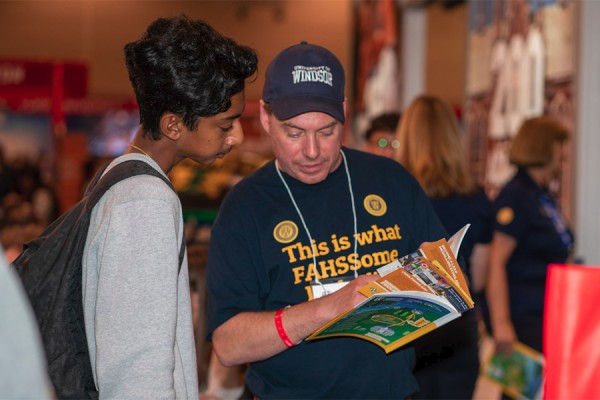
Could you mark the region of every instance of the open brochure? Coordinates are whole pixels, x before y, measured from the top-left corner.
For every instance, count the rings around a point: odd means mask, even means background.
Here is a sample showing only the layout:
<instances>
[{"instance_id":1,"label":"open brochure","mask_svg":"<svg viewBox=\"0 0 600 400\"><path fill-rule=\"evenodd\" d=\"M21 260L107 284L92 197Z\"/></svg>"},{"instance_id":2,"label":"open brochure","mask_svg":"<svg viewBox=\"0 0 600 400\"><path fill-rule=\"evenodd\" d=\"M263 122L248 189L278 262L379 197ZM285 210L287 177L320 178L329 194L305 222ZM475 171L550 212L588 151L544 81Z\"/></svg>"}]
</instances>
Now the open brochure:
<instances>
[{"instance_id":1,"label":"open brochure","mask_svg":"<svg viewBox=\"0 0 600 400\"><path fill-rule=\"evenodd\" d=\"M542 398L542 393L544 366L544 358L541 353L520 342L515 342L511 353L508 357L497 353L492 353L485 359L481 368L481 373L487 378L501 386L503 392L510 397L514 399L526 399L533 400Z\"/></svg>"},{"instance_id":2,"label":"open brochure","mask_svg":"<svg viewBox=\"0 0 600 400\"><path fill-rule=\"evenodd\" d=\"M389 353L458 317L465 311L471 309L474 305L464 276L456 259L461 242L470 225L467 224L447 241L443 238L433 243L425 243L417 250L377 269L380 278L358 290L367 298L352 309L338 316L311 334L306 340L313 340L338 336L347 336L360 338L371 342L381 347L385 352Z\"/></svg>"}]
</instances>

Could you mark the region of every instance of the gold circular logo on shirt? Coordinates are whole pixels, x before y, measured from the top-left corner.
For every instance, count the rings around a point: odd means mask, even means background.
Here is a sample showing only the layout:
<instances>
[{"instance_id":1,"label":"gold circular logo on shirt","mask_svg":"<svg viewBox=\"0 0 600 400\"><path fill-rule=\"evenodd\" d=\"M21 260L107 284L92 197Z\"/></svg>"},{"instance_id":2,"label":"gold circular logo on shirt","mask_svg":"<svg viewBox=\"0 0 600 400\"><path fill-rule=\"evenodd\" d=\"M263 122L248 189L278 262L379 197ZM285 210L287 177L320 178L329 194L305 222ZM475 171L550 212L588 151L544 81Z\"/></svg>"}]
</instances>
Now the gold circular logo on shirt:
<instances>
[{"instance_id":1,"label":"gold circular logo on shirt","mask_svg":"<svg viewBox=\"0 0 600 400\"><path fill-rule=\"evenodd\" d=\"M292 221L287 220L281 222L274 227L273 235L276 241L280 243L285 244L289 243L296 239L298 235L298 226Z\"/></svg>"},{"instance_id":2,"label":"gold circular logo on shirt","mask_svg":"<svg viewBox=\"0 0 600 400\"><path fill-rule=\"evenodd\" d=\"M381 197L377 195L372 194L365 197L364 202L364 206L367 212L375 216L381 216L385 214L387 210L387 206L385 202Z\"/></svg>"},{"instance_id":3,"label":"gold circular logo on shirt","mask_svg":"<svg viewBox=\"0 0 600 400\"><path fill-rule=\"evenodd\" d=\"M507 225L513 221L514 217L514 212L512 208L508 207L503 207L497 211L496 218L498 223L503 225Z\"/></svg>"}]
</instances>

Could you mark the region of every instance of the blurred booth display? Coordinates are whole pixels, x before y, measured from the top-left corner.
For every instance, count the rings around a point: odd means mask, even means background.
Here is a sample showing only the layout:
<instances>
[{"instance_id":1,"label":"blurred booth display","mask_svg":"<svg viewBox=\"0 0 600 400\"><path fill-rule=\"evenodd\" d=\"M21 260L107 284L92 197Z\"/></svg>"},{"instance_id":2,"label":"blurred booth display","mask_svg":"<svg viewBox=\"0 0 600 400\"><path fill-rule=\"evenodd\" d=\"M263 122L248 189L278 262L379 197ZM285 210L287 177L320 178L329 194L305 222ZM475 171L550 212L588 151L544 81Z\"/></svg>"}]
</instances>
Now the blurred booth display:
<instances>
[{"instance_id":1,"label":"blurred booth display","mask_svg":"<svg viewBox=\"0 0 600 400\"><path fill-rule=\"evenodd\" d=\"M25 156L34 164L43 159L42 172L56 189L61 211L66 210L80 199L87 181L95 170L89 166L97 160L115 156L122 153L138 123L137 107L133 99L93 98L88 96L88 68L85 63L77 62L0 59L0 130L1 134L0 144L4 147L7 159Z\"/></svg>"},{"instance_id":2,"label":"blurred booth display","mask_svg":"<svg viewBox=\"0 0 600 400\"><path fill-rule=\"evenodd\" d=\"M3 59L0 62L0 101L4 102L8 107L16 111L27 112L44 112L47 107L51 116L55 134L61 134L65 133L64 122L63 100L67 98L81 99L87 95L88 68L84 63Z\"/></svg>"},{"instance_id":3,"label":"blurred booth display","mask_svg":"<svg viewBox=\"0 0 600 400\"><path fill-rule=\"evenodd\" d=\"M354 2L355 40L355 60L354 103L353 108L349 111L353 114L355 138L353 138L358 145L364 142L364 134L372 118L383 113L400 111L400 101L399 97L400 87L398 36L398 6L396 1L390 0L362 0Z\"/></svg>"},{"instance_id":4,"label":"blurred booth display","mask_svg":"<svg viewBox=\"0 0 600 400\"><path fill-rule=\"evenodd\" d=\"M18 158L24 158L30 160L35 160L42 155L50 155L54 153L55 149L54 139L52 137L52 128L50 116L46 114L39 114L21 113L6 109L0 108L0 147L2 148L5 161L12 163Z\"/></svg>"},{"instance_id":5,"label":"blurred booth display","mask_svg":"<svg viewBox=\"0 0 600 400\"><path fill-rule=\"evenodd\" d=\"M12 59L0 59L0 98L13 109L17 110L24 109L29 109L37 104L36 99L48 99L57 94L62 98L83 98L87 95L88 73L87 64L80 62L62 62Z\"/></svg>"},{"instance_id":6,"label":"blurred booth display","mask_svg":"<svg viewBox=\"0 0 600 400\"><path fill-rule=\"evenodd\" d=\"M557 119L570 129L572 136L562 150L562 174L554 188L560 200L561 208L568 220L572 217L571 181L572 169L572 146L576 136L574 130L574 107L573 103L575 60L574 54L576 33L575 26L577 2L570 0L481 0L469 2L468 52L466 86L466 102L463 113L466 131L469 138L470 159L472 170L493 198L515 171L507 159L511 141L523 121L528 118L547 114Z\"/></svg>"},{"instance_id":7,"label":"blurred booth display","mask_svg":"<svg viewBox=\"0 0 600 400\"><path fill-rule=\"evenodd\" d=\"M99 164L122 153L126 148L129 141L139 122L137 110L121 102L116 101L81 99L76 104L71 101L66 101L64 122L67 132L57 137L53 132L53 124L47 108L45 113L40 111L0 109L0 144L4 150L7 160L26 158L33 164L40 164L41 172L56 189L59 196L60 207L63 212L80 199L87 182Z\"/></svg>"}]
</instances>

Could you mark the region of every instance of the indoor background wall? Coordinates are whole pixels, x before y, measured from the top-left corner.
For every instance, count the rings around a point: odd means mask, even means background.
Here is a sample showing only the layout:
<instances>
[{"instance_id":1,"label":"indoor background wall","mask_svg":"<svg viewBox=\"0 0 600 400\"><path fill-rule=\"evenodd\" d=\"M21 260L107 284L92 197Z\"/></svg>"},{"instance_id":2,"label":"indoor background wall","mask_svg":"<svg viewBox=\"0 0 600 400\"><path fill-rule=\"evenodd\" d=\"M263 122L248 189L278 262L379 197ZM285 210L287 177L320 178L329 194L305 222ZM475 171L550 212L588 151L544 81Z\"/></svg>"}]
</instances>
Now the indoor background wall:
<instances>
[{"instance_id":1,"label":"indoor background wall","mask_svg":"<svg viewBox=\"0 0 600 400\"><path fill-rule=\"evenodd\" d=\"M426 11L426 46L425 63L426 67L425 76L425 92L436 95L444 99L453 106L462 107L465 100L466 54L466 35L467 7L466 3L450 7L446 7L440 2L429 5Z\"/></svg>"},{"instance_id":2,"label":"indoor background wall","mask_svg":"<svg viewBox=\"0 0 600 400\"><path fill-rule=\"evenodd\" d=\"M336 53L344 65L349 77L353 76L354 39L353 0L228 0L173 1L87 0L35 0L13 1L0 0L0 58L17 58L33 60L82 61L89 65L89 95L94 96L132 96L121 52L124 44L139 37L149 22L160 16L169 16L184 13L191 17L204 19L223 34L257 50L260 59L258 80L247 87L247 99L254 100L260 98L263 80L262 75L269 60L281 49L303 40L323 45ZM462 104L464 97L464 76L466 5L461 5L448 9L434 2L427 10L428 25L426 43L426 91L440 96L452 104ZM348 81L347 92L351 99L352 84Z\"/></svg>"},{"instance_id":3,"label":"indoor background wall","mask_svg":"<svg viewBox=\"0 0 600 400\"><path fill-rule=\"evenodd\" d=\"M260 58L259 75L256 82L248 86L247 99L259 99L262 87L262 75L268 61L281 49L303 40L323 45L335 52L349 72L352 65L352 34L351 30L352 4L350 0L317 1L311 0L257 1L153 1L70 0L66 1L0 1L0 57L32 59L82 61L89 65L89 95L103 95L132 96L131 90L123 60L122 51L124 44L140 37L149 22L160 16L170 16L184 13L193 18L204 19L223 34L257 50Z\"/></svg>"}]
</instances>

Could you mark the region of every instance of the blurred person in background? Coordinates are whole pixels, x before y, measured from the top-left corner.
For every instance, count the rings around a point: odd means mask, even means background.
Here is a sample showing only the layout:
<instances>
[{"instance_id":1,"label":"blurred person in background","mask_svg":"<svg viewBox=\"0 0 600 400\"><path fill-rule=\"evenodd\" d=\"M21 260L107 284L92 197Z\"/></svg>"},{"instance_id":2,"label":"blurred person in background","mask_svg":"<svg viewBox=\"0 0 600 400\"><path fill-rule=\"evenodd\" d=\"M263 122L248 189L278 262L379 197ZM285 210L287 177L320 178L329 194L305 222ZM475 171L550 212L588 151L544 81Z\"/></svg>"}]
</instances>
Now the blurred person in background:
<instances>
[{"instance_id":1,"label":"blurred person in background","mask_svg":"<svg viewBox=\"0 0 600 400\"><path fill-rule=\"evenodd\" d=\"M0 244L4 246L5 256L10 263L23 249L23 245L37 237L59 214L58 201L55 190L52 185L44 182L42 178L41 164L33 161L24 154L18 154L11 163L0 167L1 174L0 179L6 179L6 182L0 183L3 191L0 200ZM11 179L14 183L8 183Z\"/></svg>"},{"instance_id":2,"label":"blurred person in background","mask_svg":"<svg viewBox=\"0 0 600 400\"><path fill-rule=\"evenodd\" d=\"M59 216L59 204L57 195L52 182L45 182L43 178L41 158L36 161L27 160L23 161L21 167L17 172L17 188L16 192L24 199L24 201L31 204L33 213L33 217L41 227L46 227Z\"/></svg>"},{"instance_id":3,"label":"blurred person in background","mask_svg":"<svg viewBox=\"0 0 600 400\"><path fill-rule=\"evenodd\" d=\"M563 143L568 139L568 131L561 123L547 116L526 119L513 140L509 155L510 162L518 168L516 174L501 190L494 203L495 216L493 240L491 246L490 268L486 289L492 333L496 344L496 351L505 354L509 354L515 341L519 341L541 352L542 344L543 311L547 268L550 263L564 263L570 260L574 243L573 234L564 219L550 189L559 175Z\"/></svg>"},{"instance_id":4,"label":"blurred person in background","mask_svg":"<svg viewBox=\"0 0 600 400\"><path fill-rule=\"evenodd\" d=\"M5 196L17 189L16 188L17 182L16 173L11 165L6 161L5 156L4 148L1 142L0 145L0 204L1 204ZM3 216L0 212L0 218Z\"/></svg>"},{"instance_id":5,"label":"blurred person in background","mask_svg":"<svg viewBox=\"0 0 600 400\"><path fill-rule=\"evenodd\" d=\"M405 109L396 135L399 145L394 156L421 184L448 233L455 233L467 223L471 225L461 244L459 255L464 272L470 285L471 292L476 305L483 289L488 262L489 246L492 236L493 208L485 193L468 171L466 151L457 119L449 106L442 100L433 96L422 95L418 97ZM417 365L415 373L421 389L412 398L417 399L472 398L479 370L478 343L478 320L475 308L466 312L459 318L415 341L414 345L417 352Z\"/></svg>"},{"instance_id":6,"label":"blurred person in background","mask_svg":"<svg viewBox=\"0 0 600 400\"><path fill-rule=\"evenodd\" d=\"M53 399L54 395L47 372L46 360L37 324L27 296L14 269L8 265L0 245L0 399L37 399L42 400Z\"/></svg>"},{"instance_id":7,"label":"blurred person in background","mask_svg":"<svg viewBox=\"0 0 600 400\"><path fill-rule=\"evenodd\" d=\"M370 125L365 133L366 142L366 146L365 150L369 152L391 158L393 157L394 150L398 147L398 141L396 138L396 131L401 117L400 113L391 112L379 115L372 119Z\"/></svg>"}]
</instances>

